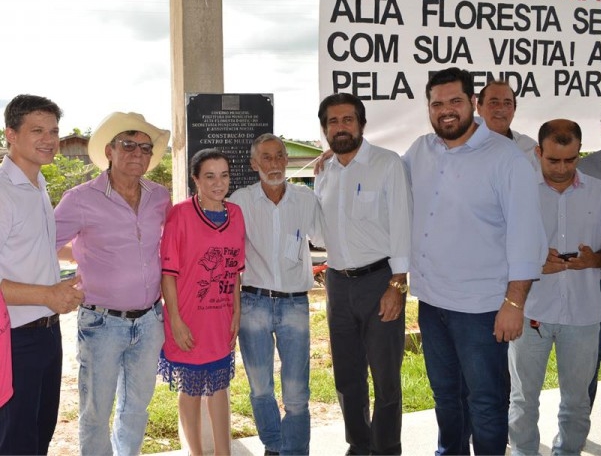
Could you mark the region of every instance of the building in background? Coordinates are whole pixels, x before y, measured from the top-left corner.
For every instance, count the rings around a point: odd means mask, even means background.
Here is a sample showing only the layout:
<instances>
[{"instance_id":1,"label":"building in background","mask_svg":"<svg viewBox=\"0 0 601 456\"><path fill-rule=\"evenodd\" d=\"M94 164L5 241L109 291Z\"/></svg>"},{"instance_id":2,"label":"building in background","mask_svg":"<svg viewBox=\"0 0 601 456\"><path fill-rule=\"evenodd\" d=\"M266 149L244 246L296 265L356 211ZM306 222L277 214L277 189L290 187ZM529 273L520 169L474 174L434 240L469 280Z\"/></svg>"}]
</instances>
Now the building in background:
<instances>
[{"instance_id":1,"label":"building in background","mask_svg":"<svg viewBox=\"0 0 601 456\"><path fill-rule=\"evenodd\" d=\"M293 141L282 138L286 146L289 155L288 166L286 172L286 177L290 182L301 183L313 188L314 183L313 162L322 152L321 148L314 145Z\"/></svg>"},{"instance_id":2,"label":"building in background","mask_svg":"<svg viewBox=\"0 0 601 456\"><path fill-rule=\"evenodd\" d=\"M91 163L87 152L87 148L89 137L77 134L71 134L60 139L59 148L59 153L68 158L73 159L77 158L82 161L87 165Z\"/></svg>"}]
</instances>

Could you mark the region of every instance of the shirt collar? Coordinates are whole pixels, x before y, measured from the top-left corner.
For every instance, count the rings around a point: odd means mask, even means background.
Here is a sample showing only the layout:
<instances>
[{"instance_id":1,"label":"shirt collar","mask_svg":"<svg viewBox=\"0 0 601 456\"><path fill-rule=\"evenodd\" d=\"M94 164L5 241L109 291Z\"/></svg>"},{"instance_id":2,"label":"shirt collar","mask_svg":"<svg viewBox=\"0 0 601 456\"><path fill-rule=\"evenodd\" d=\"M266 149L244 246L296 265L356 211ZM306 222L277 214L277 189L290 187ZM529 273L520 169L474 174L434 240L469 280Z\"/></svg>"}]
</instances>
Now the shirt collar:
<instances>
[{"instance_id":1,"label":"shirt collar","mask_svg":"<svg viewBox=\"0 0 601 456\"><path fill-rule=\"evenodd\" d=\"M477 127L473 134L470 136L464 144L451 148L449 148L441 137L437 136L437 140L439 141L439 144L445 148L446 152L452 152L452 153L465 151L466 149L471 150L477 150L482 144L489 136L491 132L481 117L474 116L474 123L476 123Z\"/></svg>"},{"instance_id":2,"label":"shirt collar","mask_svg":"<svg viewBox=\"0 0 601 456\"><path fill-rule=\"evenodd\" d=\"M586 185L586 181L591 178L577 169L575 177L573 182L568 189L577 189L581 187ZM539 168L537 171L538 175L538 180L539 184L543 184L547 186L551 189L554 190L551 186L547 184L542 173L542 169Z\"/></svg>"},{"instance_id":3,"label":"shirt collar","mask_svg":"<svg viewBox=\"0 0 601 456\"><path fill-rule=\"evenodd\" d=\"M103 192L106 197L110 197L112 193L113 189L110 182L109 175L109 170L105 170L98 176L96 180L92 185L95 188ZM150 192L151 188L148 181L146 179L140 178L139 182L143 190Z\"/></svg>"},{"instance_id":4,"label":"shirt collar","mask_svg":"<svg viewBox=\"0 0 601 456\"><path fill-rule=\"evenodd\" d=\"M353 158L349 164L356 162L365 165L369 163L371 145L363 136L361 144L357 153ZM331 158L331 163L341 168L345 168L338 160L336 154Z\"/></svg>"},{"instance_id":5,"label":"shirt collar","mask_svg":"<svg viewBox=\"0 0 601 456\"><path fill-rule=\"evenodd\" d=\"M15 185L32 184L25 174L12 160L9 155L5 155L0 166L4 171L7 175L11 182ZM40 170L37 177L38 183L38 187L42 189L46 189L46 181Z\"/></svg>"},{"instance_id":6,"label":"shirt collar","mask_svg":"<svg viewBox=\"0 0 601 456\"><path fill-rule=\"evenodd\" d=\"M272 202L267 196L264 191L260 181L256 185L256 186L253 190L253 199L258 200L262 199ZM280 203L285 203L290 199L294 197L291 193L290 188L288 182L284 182L285 187L286 189Z\"/></svg>"}]
</instances>

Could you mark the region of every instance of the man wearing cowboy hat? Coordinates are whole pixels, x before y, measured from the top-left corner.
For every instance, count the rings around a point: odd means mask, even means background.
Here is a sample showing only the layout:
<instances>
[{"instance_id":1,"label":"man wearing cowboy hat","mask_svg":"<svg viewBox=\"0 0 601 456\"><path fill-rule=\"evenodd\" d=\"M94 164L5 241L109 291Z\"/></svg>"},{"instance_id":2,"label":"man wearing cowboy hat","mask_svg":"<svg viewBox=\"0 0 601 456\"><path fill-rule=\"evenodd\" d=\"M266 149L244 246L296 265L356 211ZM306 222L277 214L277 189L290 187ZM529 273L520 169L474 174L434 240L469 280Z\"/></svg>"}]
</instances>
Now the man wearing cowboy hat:
<instances>
[{"instance_id":1,"label":"man wearing cowboy hat","mask_svg":"<svg viewBox=\"0 0 601 456\"><path fill-rule=\"evenodd\" d=\"M161 271L159 257L159 244L166 215L171 206L168 189L143 178L144 174L159 163L166 149L170 133L147 123L141 114L116 112L105 118L90 138L88 151L91 161L103 171L98 177L66 192L55 211L58 250L72 240L72 253L78 268L86 298L78 313L78 345L80 406L79 431L81 454L103 455L108 454L128 455L139 454L148 417L146 410L154 391L157 359L164 340L160 292ZM109 437L109 419L116 394L117 399L113 430Z\"/></svg>"}]
</instances>

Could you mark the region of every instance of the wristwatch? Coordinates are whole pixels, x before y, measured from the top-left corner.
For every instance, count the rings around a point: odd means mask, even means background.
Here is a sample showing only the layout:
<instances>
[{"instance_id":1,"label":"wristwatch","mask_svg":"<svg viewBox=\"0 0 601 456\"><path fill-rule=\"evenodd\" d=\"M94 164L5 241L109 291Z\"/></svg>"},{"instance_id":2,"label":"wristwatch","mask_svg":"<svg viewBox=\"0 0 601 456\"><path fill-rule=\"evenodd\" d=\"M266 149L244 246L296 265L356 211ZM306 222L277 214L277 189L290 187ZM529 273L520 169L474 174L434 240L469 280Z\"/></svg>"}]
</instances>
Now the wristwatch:
<instances>
[{"instance_id":1,"label":"wristwatch","mask_svg":"<svg viewBox=\"0 0 601 456\"><path fill-rule=\"evenodd\" d=\"M403 294L407 293L408 289L408 287L407 283L403 283L394 281L391 280L389 283L390 286L395 288L398 289L401 294Z\"/></svg>"}]
</instances>

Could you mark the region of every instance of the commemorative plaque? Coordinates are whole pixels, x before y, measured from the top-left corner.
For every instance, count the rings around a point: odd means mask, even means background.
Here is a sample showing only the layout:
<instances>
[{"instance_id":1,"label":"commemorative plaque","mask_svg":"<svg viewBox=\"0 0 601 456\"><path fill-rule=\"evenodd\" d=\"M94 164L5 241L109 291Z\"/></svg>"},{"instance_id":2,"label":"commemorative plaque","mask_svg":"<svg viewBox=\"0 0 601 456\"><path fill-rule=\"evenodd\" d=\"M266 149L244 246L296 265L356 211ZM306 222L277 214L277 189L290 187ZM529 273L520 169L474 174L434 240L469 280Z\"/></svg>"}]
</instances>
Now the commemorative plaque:
<instances>
[{"instance_id":1,"label":"commemorative plaque","mask_svg":"<svg viewBox=\"0 0 601 456\"><path fill-rule=\"evenodd\" d=\"M273 94L186 94L187 155L189 164L190 158L199 150L209 148L217 148L227 155L231 163L231 178L228 196L237 189L258 182L258 174L250 168L250 148L253 140L261 134L273 132ZM193 181L189 178L188 185L190 195L196 191Z\"/></svg>"}]
</instances>

